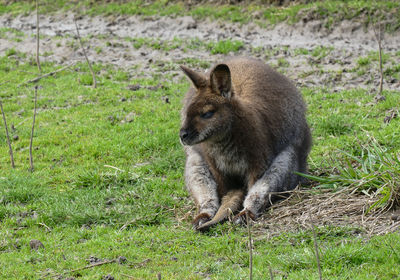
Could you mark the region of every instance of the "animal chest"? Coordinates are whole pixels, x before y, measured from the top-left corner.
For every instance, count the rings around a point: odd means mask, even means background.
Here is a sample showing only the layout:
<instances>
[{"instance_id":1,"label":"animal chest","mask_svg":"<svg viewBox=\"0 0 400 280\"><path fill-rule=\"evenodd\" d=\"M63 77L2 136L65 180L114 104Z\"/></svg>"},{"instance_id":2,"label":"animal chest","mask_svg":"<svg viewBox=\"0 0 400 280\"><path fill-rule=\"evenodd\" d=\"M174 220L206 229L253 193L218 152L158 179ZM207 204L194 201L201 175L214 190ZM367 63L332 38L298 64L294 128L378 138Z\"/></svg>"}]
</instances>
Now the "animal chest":
<instances>
[{"instance_id":1,"label":"animal chest","mask_svg":"<svg viewBox=\"0 0 400 280\"><path fill-rule=\"evenodd\" d=\"M213 146L208 149L208 156L211 160L211 162L222 177L228 178L240 178L243 183L247 181L248 172L249 168L249 162L245 153L234 145L228 145L219 145Z\"/></svg>"}]
</instances>

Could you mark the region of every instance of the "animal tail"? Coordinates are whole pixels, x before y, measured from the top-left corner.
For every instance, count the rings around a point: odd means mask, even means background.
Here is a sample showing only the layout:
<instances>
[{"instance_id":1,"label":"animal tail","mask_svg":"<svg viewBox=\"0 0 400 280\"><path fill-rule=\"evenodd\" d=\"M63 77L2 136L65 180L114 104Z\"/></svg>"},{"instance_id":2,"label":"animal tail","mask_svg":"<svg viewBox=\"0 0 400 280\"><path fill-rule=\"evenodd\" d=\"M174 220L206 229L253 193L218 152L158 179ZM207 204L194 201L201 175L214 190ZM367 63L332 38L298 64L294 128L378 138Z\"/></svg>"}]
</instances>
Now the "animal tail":
<instances>
[{"instance_id":1,"label":"animal tail","mask_svg":"<svg viewBox=\"0 0 400 280\"><path fill-rule=\"evenodd\" d=\"M229 217L230 213L237 212L242 205L244 198L244 191L242 190L236 189L238 190L232 190L228 191L226 195L222 197L221 205L217 212L213 218L213 219L197 227L197 230L201 231L205 231L209 229L210 227L219 223L223 221Z\"/></svg>"}]
</instances>

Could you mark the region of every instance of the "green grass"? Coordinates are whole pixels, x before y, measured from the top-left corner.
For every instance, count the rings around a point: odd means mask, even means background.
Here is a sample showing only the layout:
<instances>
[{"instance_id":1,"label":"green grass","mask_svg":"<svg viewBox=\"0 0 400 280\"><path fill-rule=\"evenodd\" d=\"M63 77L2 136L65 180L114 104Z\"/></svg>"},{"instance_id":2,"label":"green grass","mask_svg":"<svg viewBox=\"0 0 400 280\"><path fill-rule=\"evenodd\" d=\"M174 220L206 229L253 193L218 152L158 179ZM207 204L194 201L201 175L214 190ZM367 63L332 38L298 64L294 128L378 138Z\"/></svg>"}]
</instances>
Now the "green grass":
<instances>
[{"instance_id":1,"label":"green grass","mask_svg":"<svg viewBox=\"0 0 400 280\"><path fill-rule=\"evenodd\" d=\"M201 279L208 277L215 279L244 279L248 274L247 229L228 224L220 225L207 234L199 234L191 230L190 218L193 213L193 204L184 188L182 180L184 157L177 135L182 96L189 85L184 77L177 83L159 78L138 79L123 70L105 65L93 65L98 77L99 88L92 90L89 70L85 64L80 64L39 82L40 86L33 153L35 172L29 172L29 142L33 105L33 85L18 87L22 82L32 78L37 70L31 58L22 53L15 52L0 59L1 85L0 93L9 126L14 125L11 136L18 135L18 140L12 140L17 169L11 170L4 129L0 129L0 219L0 251L1 274L9 279L38 278L49 273L60 273L84 279L100 278L109 274L117 277L126 274L139 278L153 279L159 271L167 279ZM375 98L364 90L352 90L331 94L328 89L308 88L302 90L309 107L308 120L313 130L314 144L310 159L310 167L313 174L328 172L334 167L346 166L347 158L364 158L364 148L355 141L366 142L373 136L383 148L386 155L400 148L399 119L395 118L389 124L383 122L388 110L396 107L400 100L399 92L384 92L388 99L377 104L369 105ZM318 228L321 251L323 275L329 279L388 279L399 273L399 260L391 248L399 249L399 234L394 234L363 241L352 234L352 228ZM303 231L270 239L256 235L254 263L255 280L269 274L268 265L272 266L277 279L317 279L316 262L313 253L312 233ZM129 261L125 264L107 264L99 267L68 273L73 269L86 266L91 255L104 260L125 256ZM28 247L31 239L40 239L46 247L36 252ZM44 62L42 66L44 74L54 70L59 66ZM128 84L140 84L141 88L136 91L126 90ZM187 59L175 62L202 65L200 61ZM333 163L325 160L336 156L338 160ZM163 96L168 96L170 103L165 103ZM383 170L377 169L373 174L378 175ZM337 150L347 151L345 156ZM390 164L398 169L397 162ZM161 83L162 87L152 87Z\"/></svg>"},{"instance_id":2,"label":"green grass","mask_svg":"<svg viewBox=\"0 0 400 280\"><path fill-rule=\"evenodd\" d=\"M238 52L242 47L243 49L243 42L236 40L231 40L227 39L229 40L221 40L217 42L214 42L207 44L207 48L210 50L211 54L227 54L230 52Z\"/></svg>"},{"instance_id":3,"label":"green grass","mask_svg":"<svg viewBox=\"0 0 400 280\"><path fill-rule=\"evenodd\" d=\"M236 53L245 47L243 41L226 39L226 40L204 42L197 38L193 38L188 40L184 40L177 38L172 39L174 40L162 40L154 38L140 37L142 38L125 38L125 40L132 42L134 48L139 49L145 47L153 49L158 50L168 51L176 49L181 49L185 52L192 52L195 50L209 51L212 54L227 54L231 52Z\"/></svg>"},{"instance_id":4,"label":"green grass","mask_svg":"<svg viewBox=\"0 0 400 280\"><path fill-rule=\"evenodd\" d=\"M108 65L94 64L99 88L92 89L92 77L86 64L80 63L39 82L38 107L33 145L35 172L29 172L29 142L33 110L34 84L17 86L37 75L35 58L10 48L0 60L0 96L6 115L12 140L16 169L11 169L3 122L0 128L0 279L39 279L62 273L64 278L101 279L110 274L118 280L130 275L136 279L155 279L160 271L163 279L247 279L249 266L246 229L228 223L215 227L207 235L192 231L190 222L195 210L194 205L184 187L183 176L184 154L178 139L181 101L189 85L184 75L173 83L173 72L182 64L199 69L210 68L210 62L189 56L167 62L155 61L151 64L154 75L141 78L134 68L126 70ZM384 90L385 100L376 104L371 90L357 89L334 92L328 87L308 87L301 89L308 106L307 116L313 135L313 147L309 160L310 172L329 188L358 187L360 192L380 198L374 207L386 207L398 197L399 164L398 155L400 145L399 116L388 123L384 121L390 110L399 108L400 92ZM259 13L258 23L285 21L294 22L297 14L307 11L336 19L366 7L371 10L372 1L325 1L326 7L321 4L293 5L286 8L251 5L195 6L190 10L179 2L162 1L154 2L130 1L122 4L88 1L58 1L41 1L42 12L75 8L85 15L107 14L111 16L122 14L179 16L185 14L244 23L250 21L252 13ZM360 229L349 227L318 227L317 233L324 279L395 279L400 273L400 234L368 237L359 234ZM272 237L266 229L254 235L254 279L265 279L272 267L275 279L318 279L312 232L301 230ZM240 53L245 43L233 40L210 41L173 39L164 41L152 38L125 38L136 48L149 48L166 51L181 49L186 52L205 51L214 54ZM33 1L15 1L0 7L0 13L27 14L33 10ZM317 59L325 58L333 49L317 46L309 49L295 49L293 55L305 55ZM353 71L365 71L377 65L378 57L376 51L359 58ZM393 55L384 54L384 76L399 78L399 68ZM90 257L111 260L125 256L127 261L78 270L88 265ZM293 51L286 46L272 49L253 49L254 53L271 57ZM16 30L0 27L0 39L9 36L16 40L24 35ZM377 5L385 11L398 8L399 4L389 1L379 1ZM40 239L45 247L36 251L29 249L31 239ZM43 74L63 67L42 61ZM277 61L278 68L290 68L290 62L281 56ZM127 85L141 85L137 91L129 90ZM310 75L323 74L323 68L309 73ZM80 48L72 38L67 44ZM97 46L96 52L101 55L102 49Z\"/></svg>"}]
</instances>

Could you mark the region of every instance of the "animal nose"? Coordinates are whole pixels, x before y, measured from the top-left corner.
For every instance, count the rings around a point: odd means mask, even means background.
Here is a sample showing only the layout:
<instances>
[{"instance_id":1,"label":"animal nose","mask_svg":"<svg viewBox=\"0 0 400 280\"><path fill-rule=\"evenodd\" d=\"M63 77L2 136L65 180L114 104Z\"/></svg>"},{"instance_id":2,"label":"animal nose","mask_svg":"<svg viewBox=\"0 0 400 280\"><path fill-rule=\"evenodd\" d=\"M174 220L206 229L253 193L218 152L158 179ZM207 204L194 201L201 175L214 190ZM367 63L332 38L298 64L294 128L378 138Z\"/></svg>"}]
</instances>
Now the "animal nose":
<instances>
[{"instance_id":1,"label":"animal nose","mask_svg":"<svg viewBox=\"0 0 400 280\"><path fill-rule=\"evenodd\" d=\"M187 131L188 130L182 129L180 131L180 136L181 140L183 140L187 138L189 134Z\"/></svg>"}]
</instances>

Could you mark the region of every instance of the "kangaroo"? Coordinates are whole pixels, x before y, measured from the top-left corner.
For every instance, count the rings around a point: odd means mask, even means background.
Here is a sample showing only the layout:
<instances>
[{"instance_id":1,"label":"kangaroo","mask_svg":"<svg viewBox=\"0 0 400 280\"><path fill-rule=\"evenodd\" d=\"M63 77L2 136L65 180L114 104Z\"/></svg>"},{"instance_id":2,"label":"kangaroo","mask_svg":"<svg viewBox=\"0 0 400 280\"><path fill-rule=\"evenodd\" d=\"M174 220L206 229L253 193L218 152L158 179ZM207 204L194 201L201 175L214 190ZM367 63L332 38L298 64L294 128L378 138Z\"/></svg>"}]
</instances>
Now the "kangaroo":
<instances>
[{"instance_id":1,"label":"kangaroo","mask_svg":"<svg viewBox=\"0 0 400 280\"><path fill-rule=\"evenodd\" d=\"M185 175L185 183L198 208L198 213L193 222L194 229L202 231L225 220L233 213L239 212L235 217L235 221L241 221L246 215L255 220L272 202L271 198L273 194L294 189L301 182L301 177L293 172L306 172L307 168L306 160L311 146L311 135L305 116L306 107L301 95L293 84L286 78L259 60L243 57L234 57L212 67L206 74L200 73L183 66L181 68L193 85L185 95L181 114L182 124L179 135L186 154Z\"/></svg>"}]
</instances>

